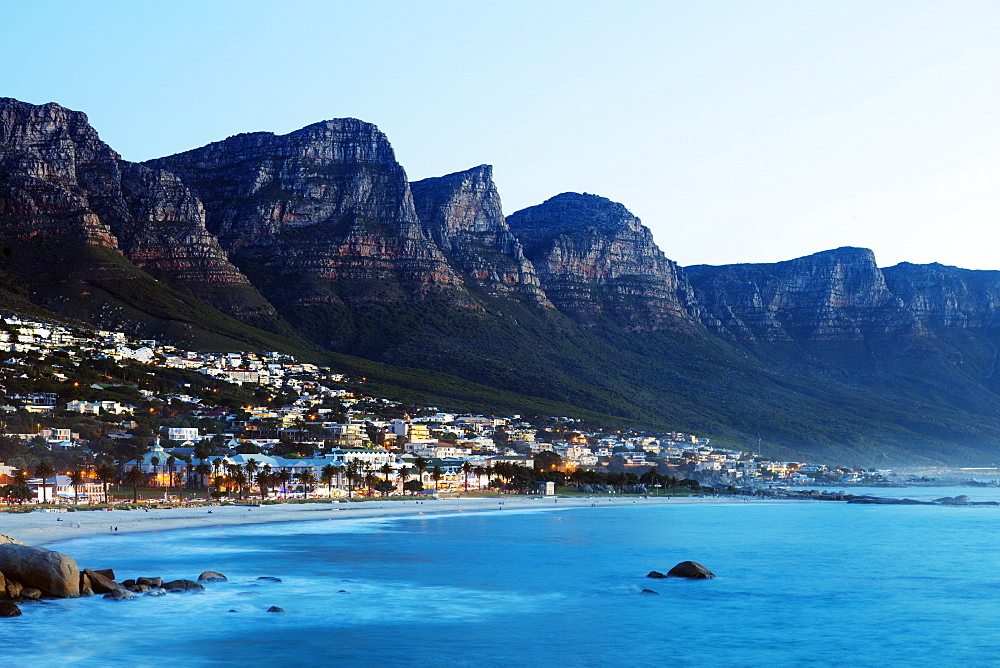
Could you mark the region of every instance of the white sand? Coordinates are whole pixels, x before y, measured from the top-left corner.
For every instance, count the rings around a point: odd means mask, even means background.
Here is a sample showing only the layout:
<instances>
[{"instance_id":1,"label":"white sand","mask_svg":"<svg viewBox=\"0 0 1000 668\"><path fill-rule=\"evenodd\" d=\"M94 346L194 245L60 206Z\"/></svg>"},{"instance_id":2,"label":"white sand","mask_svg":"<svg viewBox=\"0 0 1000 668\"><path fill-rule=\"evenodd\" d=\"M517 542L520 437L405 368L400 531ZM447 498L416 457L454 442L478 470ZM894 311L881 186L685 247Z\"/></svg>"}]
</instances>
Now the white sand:
<instances>
[{"instance_id":1,"label":"white sand","mask_svg":"<svg viewBox=\"0 0 1000 668\"><path fill-rule=\"evenodd\" d=\"M66 512L51 513L38 510L28 513L0 513L0 533L31 545L44 545L55 541L110 533L115 527L119 533L128 533L229 525L253 524L274 522L466 512L475 512L530 509L646 504L668 504L672 505L718 503L739 504L745 502L735 499L690 497L612 498L534 498L513 496L501 499L469 497L416 501L372 501L344 503L281 504L262 506L222 506L128 510Z\"/></svg>"}]
</instances>

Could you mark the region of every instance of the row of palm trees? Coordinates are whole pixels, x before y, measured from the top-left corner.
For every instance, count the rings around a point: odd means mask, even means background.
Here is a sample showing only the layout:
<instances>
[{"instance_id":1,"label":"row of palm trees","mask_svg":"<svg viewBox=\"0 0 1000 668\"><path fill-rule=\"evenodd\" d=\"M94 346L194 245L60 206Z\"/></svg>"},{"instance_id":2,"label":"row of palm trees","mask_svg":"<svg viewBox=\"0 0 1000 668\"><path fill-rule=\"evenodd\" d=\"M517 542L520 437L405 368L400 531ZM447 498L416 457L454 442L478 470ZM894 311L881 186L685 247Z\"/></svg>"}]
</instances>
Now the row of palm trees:
<instances>
[{"instance_id":1,"label":"row of palm trees","mask_svg":"<svg viewBox=\"0 0 1000 668\"><path fill-rule=\"evenodd\" d=\"M192 469L204 479L208 477L210 486L214 486L216 494L234 495L244 497L252 495L255 487L261 498L265 498L277 487L287 497L289 483L295 479L304 496L312 492L316 483L321 482L326 486L331 497L335 486L342 486L345 481L349 499L359 488L367 490L369 494L376 492L384 496L394 491L401 493L420 490L429 467L429 476L438 490L444 477L444 470L438 465L431 467L429 461L419 456L412 467L406 466L396 468L387 463L376 469L372 469L357 461L350 462L345 466L337 466L331 463L323 467L318 478L308 470L296 473L283 469L273 471L271 466L251 458L243 465L227 462L222 458L213 459L210 466L203 462ZM472 473L480 479L485 476L492 477L493 469L464 462L461 470L464 476L464 488L468 493L469 477ZM418 473L418 484L408 486L414 473Z\"/></svg>"},{"instance_id":2,"label":"row of palm trees","mask_svg":"<svg viewBox=\"0 0 1000 668\"><path fill-rule=\"evenodd\" d=\"M271 466L251 459L241 466L218 457L207 464L208 455L206 451L198 464L187 464L187 469L220 495L247 497L256 492L264 499L276 488L286 498L293 480L304 496L312 492L319 481L326 486L331 497L335 486L341 486L346 480L349 499L360 489L385 496L394 491L404 494L421 490L427 473L438 491L445 472L439 465L432 466L423 456L415 459L413 467L405 466L398 468L386 463L377 469L372 469L357 461L349 462L346 466L324 465L318 478L309 470L293 473L286 469L272 470ZM68 473L77 499L80 487L93 475L102 483L104 502L109 503L109 485L119 480L133 489L133 500L138 502L138 489L149 482L149 475L135 464L120 475L114 463L105 461L92 466L80 466ZM461 468L465 492L469 491L469 479L472 474L480 481L486 476L491 484L494 476L508 480L516 471L505 468L514 465L499 463L491 467L475 466L465 461ZM51 462L42 459L30 472L42 481L42 499L51 496L47 493L48 481L57 473ZM167 492L175 486L176 457L170 456L164 464L168 474ZM27 470L15 473L15 485L27 485ZM150 461L155 479L160 461L154 456ZM416 473L417 479L411 480Z\"/></svg>"}]
</instances>

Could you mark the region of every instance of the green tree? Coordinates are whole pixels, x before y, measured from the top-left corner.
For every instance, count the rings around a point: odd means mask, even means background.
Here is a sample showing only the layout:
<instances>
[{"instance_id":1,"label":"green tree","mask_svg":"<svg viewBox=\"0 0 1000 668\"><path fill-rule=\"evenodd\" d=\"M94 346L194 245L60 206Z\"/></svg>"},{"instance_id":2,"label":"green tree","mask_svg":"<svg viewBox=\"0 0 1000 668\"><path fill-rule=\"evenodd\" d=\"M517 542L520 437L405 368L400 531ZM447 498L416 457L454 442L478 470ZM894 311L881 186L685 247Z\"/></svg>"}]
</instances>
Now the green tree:
<instances>
[{"instance_id":1,"label":"green tree","mask_svg":"<svg viewBox=\"0 0 1000 668\"><path fill-rule=\"evenodd\" d=\"M395 490L395 485L390 481L386 479L380 479L374 484L374 489L378 492L384 497L388 495L388 493Z\"/></svg>"},{"instance_id":2,"label":"green tree","mask_svg":"<svg viewBox=\"0 0 1000 668\"><path fill-rule=\"evenodd\" d=\"M138 502L138 486L145 482L146 475L138 466L134 466L125 472L125 483L133 487L133 502Z\"/></svg>"},{"instance_id":3,"label":"green tree","mask_svg":"<svg viewBox=\"0 0 1000 668\"><path fill-rule=\"evenodd\" d=\"M338 476L339 468L332 464L325 464L321 470L321 479L328 489L328 497L332 499L333 484L334 478Z\"/></svg>"},{"instance_id":4,"label":"green tree","mask_svg":"<svg viewBox=\"0 0 1000 668\"><path fill-rule=\"evenodd\" d=\"M167 496L170 497L172 491L176 460L175 455L170 455L167 459L165 467L167 471Z\"/></svg>"},{"instance_id":5,"label":"green tree","mask_svg":"<svg viewBox=\"0 0 1000 668\"><path fill-rule=\"evenodd\" d=\"M436 465L432 468L431 477L435 482L435 490L439 490L439 483L443 476L443 471L440 466Z\"/></svg>"},{"instance_id":6,"label":"green tree","mask_svg":"<svg viewBox=\"0 0 1000 668\"><path fill-rule=\"evenodd\" d=\"M469 461L465 461L462 465L461 470L463 474L464 480L464 490L467 495L468 493L468 479L469 475L473 470L473 466Z\"/></svg>"},{"instance_id":7,"label":"green tree","mask_svg":"<svg viewBox=\"0 0 1000 668\"><path fill-rule=\"evenodd\" d=\"M311 491L316 481L315 475L309 470L304 470L297 475L298 478L303 488L303 498L306 498Z\"/></svg>"},{"instance_id":8,"label":"green tree","mask_svg":"<svg viewBox=\"0 0 1000 668\"><path fill-rule=\"evenodd\" d=\"M95 469L95 473L102 484L103 490L104 502L109 503L108 492L108 485L115 479L116 471L114 465L108 462L103 462L98 464Z\"/></svg>"},{"instance_id":9,"label":"green tree","mask_svg":"<svg viewBox=\"0 0 1000 668\"><path fill-rule=\"evenodd\" d=\"M414 462L414 466L418 472L419 479L423 482L424 478L424 474L428 467L430 463L425 458L421 457L417 457Z\"/></svg>"},{"instance_id":10,"label":"green tree","mask_svg":"<svg viewBox=\"0 0 1000 668\"><path fill-rule=\"evenodd\" d=\"M79 487L84 481L85 478L83 470L77 469L71 472L69 476L71 484L73 485L74 493L74 505L79 504Z\"/></svg>"},{"instance_id":11,"label":"green tree","mask_svg":"<svg viewBox=\"0 0 1000 668\"><path fill-rule=\"evenodd\" d=\"M541 471L549 471L561 468L562 462L562 458L555 452L546 450L536 454L534 458L534 469Z\"/></svg>"},{"instance_id":12,"label":"green tree","mask_svg":"<svg viewBox=\"0 0 1000 668\"><path fill-rule=\"evenodd\" d=\"M397 478L400 483L400 493L402 494L405 490L405 486L410 476L411 469L405 464L398 469L396 474Z\"/></svg>"},{"instance_id":13,"label":"green tree","mask_svg":"<svg viewBox=\"0 0 1000 668\"><path fill-rule=\"evenodd\" d=\"M356 461L352 461L347 464L345 475L348 481L349 499L352 498L355 484L357 483L361 476L360 469Z\"/></svg>"},{"instance_id":14,"label":"green tree","mask_svg":"<svg viewBox=\"0 0 1000 668\"><path fill-rule=\"evenodd\" d=\"M283 497L287 499L288 484L292 479L292 473L288 469L284 468L277 473L278 479L282 482L282 487Z\"/></svg>"},{"instance_id":15,"label":"green tree","mask_svg":"<svg viewBox=\"0 0 1000 668\"><path fill-rule=\"evenodd\" d=\"M47 495L47 482L49 478L55 475L55 469L49 460L42 460L35 466L34 475L37 477L41 478L42 492L41 501L44 501ZM54 499L50 498L50 502Z\"/></svg>"}]
</instances>

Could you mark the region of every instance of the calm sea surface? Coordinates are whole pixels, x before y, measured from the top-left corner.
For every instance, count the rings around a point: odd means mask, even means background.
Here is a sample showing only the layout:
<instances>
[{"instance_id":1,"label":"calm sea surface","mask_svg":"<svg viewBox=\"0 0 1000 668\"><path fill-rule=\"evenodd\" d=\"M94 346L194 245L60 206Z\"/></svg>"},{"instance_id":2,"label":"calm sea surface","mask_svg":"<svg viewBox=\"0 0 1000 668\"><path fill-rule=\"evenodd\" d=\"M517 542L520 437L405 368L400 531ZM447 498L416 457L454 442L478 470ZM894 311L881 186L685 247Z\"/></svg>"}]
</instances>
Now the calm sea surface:
<instances>
[{"instance_id":1,"label":"calm sea surface","mask_svg":"<svg viewBox=\"0 0 1000 668\"><path fill-rule=\"evenodd\" d=\"M411 519L322 521L86 538L53 545L91 568L113 567L120 579L143 575L194 578L205 569L228 574L230 583L211 585L205 595L174 595L115 603L97 598L69 600L25 607L24 616L0 622L0 665L316 665L610 665L839 666L996 665L1000 659L1000 507L873 506L809 502L599 507L593 508L425 516ZM710 581L654 580L643 576L687 559L702 562L720 577ZM924 490L878 490L882 495L939 497L967 493L975 500L999 499L998 489L938 488L923 496ZM285 615L264 612L272 604L286 609ZM282 583L258 582L257 576L276 576ZM639 594L644 587L660 592L657 596Z\"/></svg>"}]
</instances>

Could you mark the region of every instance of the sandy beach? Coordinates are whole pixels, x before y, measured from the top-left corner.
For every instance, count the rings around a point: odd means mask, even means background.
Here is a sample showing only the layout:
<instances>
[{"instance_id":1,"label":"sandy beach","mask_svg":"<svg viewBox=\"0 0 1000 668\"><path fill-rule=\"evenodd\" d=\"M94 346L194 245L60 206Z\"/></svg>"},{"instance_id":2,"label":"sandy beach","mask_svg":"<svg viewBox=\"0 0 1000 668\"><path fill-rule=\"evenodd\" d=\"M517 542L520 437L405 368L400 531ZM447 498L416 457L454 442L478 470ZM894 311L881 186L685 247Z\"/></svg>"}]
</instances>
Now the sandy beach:
<instances>
[{"instance_id":1,"label":"sandy beach","mask_svg":"<svg viewBox=\"0 0 1000 668\"><path fill-rule=\"evenodd\" d=\"M408 500L265 505L261 506L224 505L199 507L159 508L128 510L64 512L0 513L0 533L31 545L42 545L68 539L113 533L128 533L186 529L205 527L325 519L367 518L463 512L499 512L510 510L649 504L736 504L744 501L720 498L695 497L617 498L550 498L524 497L488 498L463 497L414 501Z\"/></svg>"}]
</instances>

